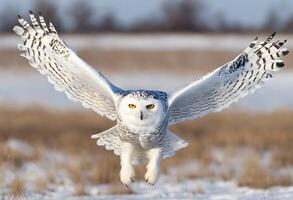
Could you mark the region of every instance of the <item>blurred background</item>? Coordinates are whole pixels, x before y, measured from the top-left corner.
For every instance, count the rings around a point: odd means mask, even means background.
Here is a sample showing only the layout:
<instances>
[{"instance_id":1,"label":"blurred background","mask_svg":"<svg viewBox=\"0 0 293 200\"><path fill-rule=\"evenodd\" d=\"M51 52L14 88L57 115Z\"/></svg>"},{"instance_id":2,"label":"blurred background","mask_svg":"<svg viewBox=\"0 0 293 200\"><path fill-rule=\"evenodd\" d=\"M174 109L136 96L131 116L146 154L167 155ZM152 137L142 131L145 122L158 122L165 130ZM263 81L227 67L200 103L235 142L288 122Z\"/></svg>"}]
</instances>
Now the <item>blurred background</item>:
<instances>
[{"instance_id":1,"label":"blurred background","mask_svg":"<svg viewBox=\"0 0 293 200\"><path fill-rule=\"evenodd\" d=\"M0 196L10 195L15 196L25 194L57 196L77 196L119 194L135 194L143 191L138 184L125 189L119 184L119 158L95 144L90 135L112 127L113 123L82 107L77 103L70 102L63 94L58 92L20 56L16 46L18 39L12 32L13 26L17 24L17 13L28 19L28 10L32 9L35 13L42 12L48 22L52 21L68 46L87 62L100 71L116 84L125 88L138 88L174 91L234 58L257 36L263 40L273 32L278 32L276 38L281 40L288 39L287 46L290 51L293 46L293 1L287 0L248 0L244 1L226 0L150 0L146 1L126 0L67 0L61 1L49 0L1 0L0 11ZM203 183L214 181L232 182L236 186L267 189L276 186L290 186L293 182L293 92L293 58L290 53L285 59L286 67L262 88L221 113L212 113L200 119L172 126L171 130L187 140L191 144L186 148L178 152L176 156L162 161L162 176L159 183L173 182L179 184L186 180L203 180ZM196 182L191 189L186 189L186 193L205 194L211 192L206 185ZM144 168L139 166L137 181L143 181Z\"/></svg>"}]
</instances>

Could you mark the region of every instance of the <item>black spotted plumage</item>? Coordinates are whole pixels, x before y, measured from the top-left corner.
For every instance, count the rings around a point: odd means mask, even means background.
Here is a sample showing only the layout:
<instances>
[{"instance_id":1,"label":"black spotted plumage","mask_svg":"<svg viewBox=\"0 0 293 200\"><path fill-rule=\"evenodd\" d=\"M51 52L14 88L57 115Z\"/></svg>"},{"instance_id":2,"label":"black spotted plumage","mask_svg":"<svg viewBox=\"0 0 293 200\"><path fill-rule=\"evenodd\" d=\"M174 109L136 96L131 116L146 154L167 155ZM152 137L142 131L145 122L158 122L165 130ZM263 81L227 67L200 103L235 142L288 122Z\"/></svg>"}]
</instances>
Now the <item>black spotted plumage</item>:
<instances>
[{"instance_id":1,"label":"black spotted plumage","mask_svg":"<svg viewBox=\"0 0 293 200\"><path fill-rule=\"evenodd\" d=\"M199 117L211 112L219 111L227 107L241 97L245 96L261 86L264 82L273 77L273 73L277 72L281 68L286 66L281 58L289 53L287 49L281 47L285 44L286 40L273 42L273 39L276 33L274 33L268 37L266 41L257 44L258 37L238 56L233 60L200 79L192 83L183 89L178 91L170 97L169 104L169 123L172 124L182 121Z\"/></svg>"},{"instance_id":2,"label":"black spotted plumage","mask_svg":"<svg viewBox=\"0 0 293 200\"><path fill-rule=\"evenodd\" d=\"M68 48L58 35L57 32L52 23L49 23L49 28L47 25L41 13L37 19L31 10L29 16L31 21L31 25L19 15L18 20L21 26L15 26L13 30L21 37L21 41L18 45L18 48L22 51L21 55L28 60L31 65L48 78L48 81L53 84L56 90L62 91L72 100L81 102L84 107L92 109L101 115L105 116L112 120L117 118L116 113L114 97L121 89L111 83L101 74L93 69L82 60L72 51Z\"/></svg>"}]
</instances>

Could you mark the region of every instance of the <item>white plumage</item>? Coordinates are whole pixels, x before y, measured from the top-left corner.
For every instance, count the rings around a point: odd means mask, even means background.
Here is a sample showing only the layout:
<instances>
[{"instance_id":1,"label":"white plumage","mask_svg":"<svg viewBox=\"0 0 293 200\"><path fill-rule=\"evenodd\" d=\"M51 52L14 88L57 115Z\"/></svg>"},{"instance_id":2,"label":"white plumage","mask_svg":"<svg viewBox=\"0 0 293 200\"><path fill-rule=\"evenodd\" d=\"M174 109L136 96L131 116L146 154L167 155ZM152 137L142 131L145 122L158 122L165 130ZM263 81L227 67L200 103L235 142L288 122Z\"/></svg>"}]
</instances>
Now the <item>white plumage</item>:
<instances>
[{"instance_id":1,"label":"white plumage","mask_svg":"<svg viewBox=\"0 0 293 200\"><path fill-rule=\"evenodd\" d=\"M147 163L145 178L147 183L154 184L159 174L160 159L173 156L176 151L187 146L186 142L168 130L168 126L179 122L199 117L211 112L219 111L227 107L240 98L252 92L259 87L284 65L281 57L290 53L287 49L281 48L286 41L271 42L275 34L272 34L265 42L257 43L257 38L238 56L233 60L215 70L199 80L195 81L171 95L161 91L133 90L124 90L114 85L100 73L96 71L87 64L72 51L65 44L59 37L52 23L48 26L40 13L38 20L30 10L31 25L18 15L20 26L15 26L14 31L23 39L17 48L23 51L21 55L27 59L31 65L48 78L48 81L54 85L56 90L64 92L71 100L82 102L82 105L95 111L99 114L117 122L116 126L104 132L91 136L97 140L97 145L104 146L108 150L113 150L115 154L120 156L121 162L120 178L122 183L126 185L134 181L135 174L133 165Z\"/></svg>"}]
</instances>

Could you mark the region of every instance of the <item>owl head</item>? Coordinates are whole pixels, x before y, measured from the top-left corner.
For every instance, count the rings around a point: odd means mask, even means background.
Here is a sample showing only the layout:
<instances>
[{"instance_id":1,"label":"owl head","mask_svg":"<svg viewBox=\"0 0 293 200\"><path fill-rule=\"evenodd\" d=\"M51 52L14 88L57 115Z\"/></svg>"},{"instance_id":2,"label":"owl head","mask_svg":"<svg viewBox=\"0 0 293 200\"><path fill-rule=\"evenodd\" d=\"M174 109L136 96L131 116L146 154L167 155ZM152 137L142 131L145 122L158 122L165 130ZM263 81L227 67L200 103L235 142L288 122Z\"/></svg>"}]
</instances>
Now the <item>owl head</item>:
<instances>
[{"instance_id":1,"label":"owl head","mask_svg":"<svg viewBox=\"0 0 293 200\"><path fill-rule=\"evenodd\" d=\"M125 125L132 131L139 133L141 133L154 130L160 126L162 122L167 116L167 95L165 92L155 91L138 90L134 91L129 91L125 94L123 96L117 107L118 111L119 120Z\"/></svg>"}]
</instances>

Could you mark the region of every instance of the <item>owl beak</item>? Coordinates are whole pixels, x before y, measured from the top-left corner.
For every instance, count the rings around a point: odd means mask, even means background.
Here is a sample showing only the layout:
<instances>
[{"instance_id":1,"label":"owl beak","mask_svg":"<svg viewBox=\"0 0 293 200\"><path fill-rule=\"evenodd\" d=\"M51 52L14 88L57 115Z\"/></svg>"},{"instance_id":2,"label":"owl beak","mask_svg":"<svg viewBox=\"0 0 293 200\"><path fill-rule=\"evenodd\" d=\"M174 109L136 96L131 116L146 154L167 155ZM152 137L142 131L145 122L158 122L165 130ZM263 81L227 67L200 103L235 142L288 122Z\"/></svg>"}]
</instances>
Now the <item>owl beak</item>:
<instances>
[{"instance_id":1,"label":"owl beak","mask_svg":"<svg viewBox=\"0 0 293 200\"><path fill-rule=\"evenodd\" d=\"M143 114L144 113L140 112L140 119L143 120Z\"/></svg>"}]
</instances>

